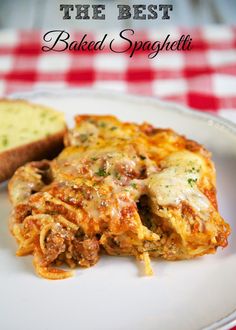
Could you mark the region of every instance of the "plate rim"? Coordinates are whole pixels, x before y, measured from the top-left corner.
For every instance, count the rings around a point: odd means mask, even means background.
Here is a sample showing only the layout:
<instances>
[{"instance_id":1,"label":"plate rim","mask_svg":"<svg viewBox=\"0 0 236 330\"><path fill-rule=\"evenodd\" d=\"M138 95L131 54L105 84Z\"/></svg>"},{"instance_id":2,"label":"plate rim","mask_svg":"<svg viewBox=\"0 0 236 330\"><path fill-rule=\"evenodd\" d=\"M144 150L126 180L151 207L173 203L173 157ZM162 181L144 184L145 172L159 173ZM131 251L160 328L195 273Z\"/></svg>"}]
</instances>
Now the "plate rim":
<instances>
[{"instance_id":1,"label":"plate rim","mask_svg":"<svg viewBox=\"0 0 236 330\"><path fill-rule=\"evenodd\" d=\"M226 131L231 134L236 138L236 123L233 122L227 119L209 112L203 112L197 109L191 108L187 106L170 101L162 100L154 96L150 96L133 94L123 92L113 91L109 89L101 89L93 87L79 88L40 87L34 90L18 92L7 95L8 98L13 99L25 99L30 100L36 97L58 97L62 98L65 97L82 95L83 96L103 97L110 99L117 99L125 101L134 102L140 104L140 102L144 104L166 108L166 110L189 116L208 123L208 125L212 126L216 129ZM221 318L201 328L201 330L227 330L235 326L236 326L236 306L233 311Z\"/></svg>"},{"instance_id":2,"label":"plate rim","mask_svg":"<svg viewBox=\"0 0 236 330\"><path fill-rule=\"evenodd\" d=\"M150 105L168 108L167 112L168 111L172 111L184 114L198 119L204 121L210 121L211 125L218 129L222 129L232 133L233 136L236 137L236 123L226 118L217 115L212 112L205 112L195 108L188 107L188 106L171 101L159 99L158 97L152 96L140 95L116 91L112 91L108 89L101 89L93 87L89 88L73 88L41 87L31 91L25 91L12 93L6 96L11 99L27 99L37 97L51 97L56 96L62 98L66 96L76 96L83 95L81 96L92 95L98 97L105 97L111 99L118 99L123 100L125 99L130 102L135 102L139 104L141 102L144 104L148 103Z\"/></svg>"}]
</instances>

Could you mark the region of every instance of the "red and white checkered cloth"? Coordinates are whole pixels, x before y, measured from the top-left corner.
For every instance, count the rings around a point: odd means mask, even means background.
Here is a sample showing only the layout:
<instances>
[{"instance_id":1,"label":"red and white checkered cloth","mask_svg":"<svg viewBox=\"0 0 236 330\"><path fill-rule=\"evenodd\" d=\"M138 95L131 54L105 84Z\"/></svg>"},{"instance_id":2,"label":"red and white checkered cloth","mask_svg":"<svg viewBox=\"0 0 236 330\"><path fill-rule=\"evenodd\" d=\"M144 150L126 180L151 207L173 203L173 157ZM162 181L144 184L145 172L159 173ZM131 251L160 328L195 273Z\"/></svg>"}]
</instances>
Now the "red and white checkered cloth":
<instances>
[{"instance_id":1,"label":"red and white checkered cloth","mask_svg":"<svg viewBox=\"0 0 236 330\"><path fill-rule=\"evenodd\" d=\"M178 102L203 111L212 111L236 121L236 27L216 26L210 26L201 28L190 29L174 28L163 29L159 28L155 31L135 32L135 39L140 40L164 40L167 34L170 34L172 39L179 39L182 34L190 34L193 40L191 51L162 51L153 59L148 59L148 52L137 52L131 59L128 53L113 53L106 47L104 51L64 52L42 52L41 47L45 44L42 37L45 32L33 31L0 31L0 96L4 96L14 92L33 90L42 87L93 87L131 93L156 96L160 98ZM71 34L71 40L80 40L84 33L75 32ZM99 40L104 33L98 33L93 35L89 34L87 39L94 40ZM108 40L118 37L120 31L108 33Z\"/></svg>"}]
</instances>

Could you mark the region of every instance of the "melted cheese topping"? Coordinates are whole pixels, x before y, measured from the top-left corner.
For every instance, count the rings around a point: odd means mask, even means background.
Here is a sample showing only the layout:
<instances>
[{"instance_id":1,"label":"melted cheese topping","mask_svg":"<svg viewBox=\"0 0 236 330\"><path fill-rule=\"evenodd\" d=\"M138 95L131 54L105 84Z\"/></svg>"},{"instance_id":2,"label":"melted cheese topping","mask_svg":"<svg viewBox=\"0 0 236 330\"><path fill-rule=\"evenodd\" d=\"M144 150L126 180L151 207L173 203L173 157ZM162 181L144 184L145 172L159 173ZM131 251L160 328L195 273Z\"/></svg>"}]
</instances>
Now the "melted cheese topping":
<instances>
[{"instance_id":1,"label":"melted cheese topping","mask_svg":"<svg viewBox=\"0 0 236 330\"><path fill-rule=\"evenodd\" d=\"M194 209L198 211L202 211L207 210L210 206L210 202L206 197L198 188L195 181L197 179L196 177L183 172L183 169L178 167L174 167L163 170L159 173L153 174L149 177L148 182L148 190L153 198L154 195L158 205L166 206L171 205L177 206L180 202L185 201L189 203Z\"/></svg>"},{"instance_id":2,"label":"melted cheese topping","mask_svg":"<svg viewBox=\"0 0 236 330\"><path fill-rule=\"evenodd\" d=\"M134 214L136 213L136 203L145 188L144 180L140 180L135 177L140 174L145 161L138 157L133 147L129 145L121 150L111 147L87 149L82 152L80 147L68 147L58 158L53 165L53 171L54 175L59 181L68 183L72 182L78 187L83 187L86 192L82 201L83 209L86 213L88 217L96 222L95 227L99 230L98 222L107 221L105 218L113 218L113 225L123 217L124 212L128 212ZM153 170L155 163L149 160L150 166ZM89 193L89 199L85 199Z\"/></svg>"},{"instance_id":3,"label":"melted cheese topping","mask_svg":"<svg viewBox=\"0 0 236 330\"><path fill-rule=\"evenodd\" d=\"M148 191L157 204L163 206L173 205L176 206L184 201L197 211L201 212L209 209L211 205L207 197L198 189L198 182L201 176L201 162L199 157L192 153L186 151L176 153L168 157L163 164L165 167L158 173L153 174L147 179Z\"/></svg>"}]
</instances>

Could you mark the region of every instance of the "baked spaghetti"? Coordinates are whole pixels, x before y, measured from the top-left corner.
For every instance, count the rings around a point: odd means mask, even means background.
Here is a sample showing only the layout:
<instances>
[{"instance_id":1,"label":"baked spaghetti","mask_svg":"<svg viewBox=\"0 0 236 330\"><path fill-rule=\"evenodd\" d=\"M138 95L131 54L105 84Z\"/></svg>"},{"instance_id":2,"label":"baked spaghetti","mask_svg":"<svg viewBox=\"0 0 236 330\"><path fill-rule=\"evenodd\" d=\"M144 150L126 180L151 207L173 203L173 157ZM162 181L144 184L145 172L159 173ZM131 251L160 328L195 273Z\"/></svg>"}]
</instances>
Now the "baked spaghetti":
<instances>
[{"instance_id":1,"label":"baked spaghetti","mask_svg":"<svg viewBox=\"0 0 236 330\"><path fill-rule=\"evenodd\" d=\"M17 256L33 254L36 272L42 277L50 279L62 279L71 276L72 272L56 267L65 263L72 268L78 266L89 267L97 263L100 253L112 255L131 255L144 262L147 275L152 273L150 258L163 258L167 260L187 259L215 252L218 246L226 247L230 228L217 211L215 180L215 169L208 151L196 142L189 140L170 129L158 129L147 123L140 125L129 123L123 123L111 116L76 116L76 127L65 135L65 148L57 158L51 161L32 162L18 169L9 184L9 194L14 208L10 220L10 229L19 244Z\"/></svg>"}]
</instances>

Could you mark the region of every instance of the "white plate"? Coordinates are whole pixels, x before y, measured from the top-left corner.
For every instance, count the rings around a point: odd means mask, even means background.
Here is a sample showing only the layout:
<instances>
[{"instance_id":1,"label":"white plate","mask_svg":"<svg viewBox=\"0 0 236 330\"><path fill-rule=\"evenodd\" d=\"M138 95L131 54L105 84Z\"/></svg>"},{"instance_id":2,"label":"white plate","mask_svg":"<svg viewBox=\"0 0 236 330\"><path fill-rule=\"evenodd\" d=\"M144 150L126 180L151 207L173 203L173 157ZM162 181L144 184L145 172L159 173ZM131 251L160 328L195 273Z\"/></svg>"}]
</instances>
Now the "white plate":
<instances>
[{"instance_id":1,"label":"white plate","mask_svg":"<svg viewBox=\"0 0 236 330\"><path fill-rule=\"evenodd\" d=\"M218 176L218 195L220 212L231 225L232 231L228 248L221 250L216 254L189 261L168 262L164 261L151 261L155 273L153 277L141 277L135 258L103 256L97 265L89 269L78 269L74 278L61 281L51 281L40 279L35 275L32 265L32 257L15 257L16 244L7 229L7 220L10 209L5 184L0 187L0 212L1 216L0 231L0 330L16 329L33 330L51 329L55 330L70 329L103 329L144 330L159 329L227 329L235 325L236 311L236 242L235 238L236 230L235 218L236 192L236 128L228 122L199 112L194 112L173 104L161 102L153 99L82 90L82 91L45 92L20 95L33 101L52 106L66 113L67 122L72 125L72 117L77 113L114 114L122 120L140 122L147 120L157 126L170 127L203 144L213 152Z\"/></svg>"}]
</instances>

